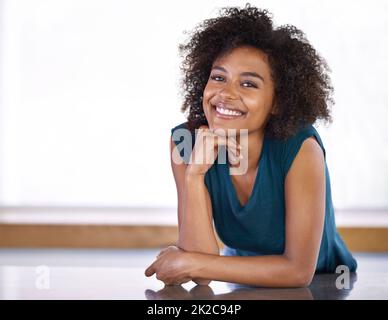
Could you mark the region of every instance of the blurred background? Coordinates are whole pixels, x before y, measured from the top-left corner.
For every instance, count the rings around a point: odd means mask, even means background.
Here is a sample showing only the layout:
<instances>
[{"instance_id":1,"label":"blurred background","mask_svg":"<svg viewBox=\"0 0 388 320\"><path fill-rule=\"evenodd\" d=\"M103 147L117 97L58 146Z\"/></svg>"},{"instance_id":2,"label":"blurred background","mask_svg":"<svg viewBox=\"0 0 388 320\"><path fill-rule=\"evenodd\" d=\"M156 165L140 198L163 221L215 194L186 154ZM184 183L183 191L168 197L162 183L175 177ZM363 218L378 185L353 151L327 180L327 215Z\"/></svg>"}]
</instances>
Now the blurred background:
<instances>
[{"instance_id":1,"label":"blurred background","mask_svg":"<svg viewBox=\"0 0 388 320\"><path fill-rule=\"evenodd\" d=\"M154 1L138 2L119 0L55 0L0 0L0 245L4 247L21 246L78 246L115 247L164 245L175 238L177 200L174 180L170 168L169 149L170 129L186 119L180 111L181 102L178 45L188 37L184 32L192 30L203 19L216 16L219 8L225 6L244 6L246 1ZM327 161L331 177L333 199L339 227L344 227L344 234L354 227L364 230L374 227L373 233L347 235L355 248L377 232L383 231L382 236L371 248L383 250L381 242L388 235L383 227L388 224L388 133L386 121L388 114L388 91L385 87L388 64L387 53L388 5L387 1L319 1L299 0L291 1L272 0L268 1L251 1L252 5L268 9L274 16L276 25L292 24L303 30L312 44L327 61L332 70L332 79L335 90L332 126L316 125L327 150ZM141 238L134 230L121 232L103 226L140 227L159 227L160 237L156 240L155 233ZM84 233L73 231L81 227ZM93 224L94 230L84 228Z\"/></svg>"}]
</instances>

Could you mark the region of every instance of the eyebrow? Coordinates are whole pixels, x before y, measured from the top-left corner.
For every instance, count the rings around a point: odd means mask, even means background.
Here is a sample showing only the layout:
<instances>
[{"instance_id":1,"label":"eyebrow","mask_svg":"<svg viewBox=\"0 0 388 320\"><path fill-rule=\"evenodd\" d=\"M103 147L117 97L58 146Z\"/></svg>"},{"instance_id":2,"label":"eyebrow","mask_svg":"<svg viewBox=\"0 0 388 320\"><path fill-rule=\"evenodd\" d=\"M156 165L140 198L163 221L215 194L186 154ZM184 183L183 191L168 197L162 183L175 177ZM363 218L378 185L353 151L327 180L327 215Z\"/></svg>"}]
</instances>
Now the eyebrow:
<instances>
[{"instance_id":1,"label":"eyebrow","mask_svg":"<svg viewBox=\"0 0 388 320\"><path fill-rule=\"evenodd\" d=\"M248 71L240 73L241 76L248 76L255 77L261 79L264 83L264 78L259 74L255 72L249 72ZM215 66L211 69L213 70L214 69L222 71L226 73L228 73L226 69L220 66Z\"/></svg>"}]
</instances>

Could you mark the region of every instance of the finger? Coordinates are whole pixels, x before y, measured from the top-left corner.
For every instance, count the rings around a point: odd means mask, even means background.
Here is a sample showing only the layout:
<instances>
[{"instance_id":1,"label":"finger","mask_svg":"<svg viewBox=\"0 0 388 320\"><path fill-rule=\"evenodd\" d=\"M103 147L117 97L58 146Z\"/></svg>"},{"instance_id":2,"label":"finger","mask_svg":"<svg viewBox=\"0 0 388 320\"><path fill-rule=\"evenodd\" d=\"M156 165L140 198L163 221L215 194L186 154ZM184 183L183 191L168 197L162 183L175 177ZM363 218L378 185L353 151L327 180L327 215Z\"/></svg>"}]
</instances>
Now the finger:
<instances>
[{"instance_id":1,"label":"finger","mask_svg":"<svg viewBox=\"0 0 388 320\"><path fill-rule=\"evenodd\" d=\"M220 146L224 146L228 151L228 156L231 161L233 164L237 164L239 160L239 154L237 150L236 142L232 140L228 141L226 137L217 136L215 145L214 148L216 153L219 147Z\"/></svg>"},{"instance_id":2,"label":"finger","mask_svg":"<svg viewBox=\"0 0 388 320\"><path fill-rule=\"evenodd\" d=\"M236 139L232 137L230 137L216 136L217 143L220 145L224 145L228 148L236 150L241 148L238 143Z\"/></svg>"},{"instance_id":3,"label":"finger","mask_svg":"<svg viewBox=\"0 0 388 320\"><path fill-rule=\"evenodd\" d=\"M237 156L235 157L239 157L240 151L236 145L234 144L232 144L228 142L226 146L226 147L228 151L233 153L233 155Z\"/></svg>"},{"instance_id":4,"label":"finger","mask_svg":"<svg viewBox=\"0 0 388 320\"><path fill-rule=\"evenodd\" d=\"M155 268L154 264L156 263L152 263L145 271L145 276L149 277L153 275L155 272Z\"/></svg>"},{"instance_id":5,"label":"finger","mask_svg":"<svg viewBox=\"0 0 388 320\"><path fill-rule=\"evenodd\" d=\"M219 145L222 146L220 145L224 146L227 146L227 138L223 136L221 136L213 135L212 138L213 140L211 141L214 141L215 147Z\"/></svg>"},{"instance_id":6,"label":"finger","mask_svg":"<svg viewBox=\"0 0 388 320\"><path fill-rule=\"evenodd\" d=\"M241 150L241 146L238 142L236 138L232 136L229 136L228 139L228 146L230 145L231 147L235 147L236 149Z\"/></svg>"},{"instance_id":7,"label":"finger","mask_svg":"<svg viewBox=\"0 0 388 320\"><path fill-rule=\"evenodd\" d=\"M216 128L218 129L209 129L208 131L214 135L218 137L223 137L227 139L227 141L231 141L232 143L236 145L237 148L241 149L241 147L239 143L237 141L236 137L233 135L227 134L229 133L225 130L221 128Z\"/></svg>"},{"instance_id":8,"label":"finger","mask_svg":"<svg viewBox=\"0 0 388 320\"><path fill-rule=\"evenodd\" d=\"M198 128L198 133L203 134L205 134L211 131L209 130L208 126L203 125Z\"/></svg>"},{"instance_id":9,"label":"finger","mask_svg":"<svg viewBox=\"0 0 388 320\"><path fill-rule=\"evenodd\" d=\"M232 156L236 158L239 158L239 151L238 146L236 140L227 139L223 138L218 138L220 139L218 143L219 146L220 144L225 146L229 153L232 153Z\"/></svg>"},{"instance_id":10,"label":"finger","mask_svg":"<svg viewBox=\"0 0 388 320\"><path fill-rule=\"evenodd\" d=\"M228 155L231 155L238 161L242 159L243 159L243 155L242 155L241 151L240 151L235 148L230 148L226 149L228 150Z\"/></svg>"},{"instance_id":11,"label":"finger","mask_svg":"<svg viewBox=\"0 0 388 320\"><path fill-rule=\"evenodd\" d=\"M228 151L232 151L236 158L241 159L243 158L242 153L242 149L241 145L237 142L236 138L232 137L230 137L229 136L227 145Z\"/></svg>"},{"instance_id":12,"label":"finger","mask_svg":"<svg viewBox=\"0 0 388 320\"><path fill-rule=\"evenodd\" d=\"M214 134L218 136L225 137L227 136L227 131L225 129L221 128L218 128L214 129L210 129L210 131Z\"/></svg>"},{"instance_id":13,"label":"finger","mask_svg":"<svg viewBox=\"0 0 388 320\"><path fill-rule=\"evenodd\" d=\"M229 163L233 165L237 165L238 164L240 160L237 155L233 154L233 152L229 153L228 154L228 159Z\"/></svg>"}]
</instances>

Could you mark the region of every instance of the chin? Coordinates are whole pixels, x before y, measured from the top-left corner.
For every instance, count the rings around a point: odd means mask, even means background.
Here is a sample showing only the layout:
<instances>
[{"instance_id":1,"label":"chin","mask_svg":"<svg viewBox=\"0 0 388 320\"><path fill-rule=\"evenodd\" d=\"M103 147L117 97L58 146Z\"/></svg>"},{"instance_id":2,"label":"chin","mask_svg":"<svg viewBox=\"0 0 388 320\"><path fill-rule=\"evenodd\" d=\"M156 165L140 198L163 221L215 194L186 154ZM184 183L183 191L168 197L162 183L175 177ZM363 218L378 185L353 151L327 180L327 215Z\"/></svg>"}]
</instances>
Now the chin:
<instances>
[{"instance_id":1,"label":"chin","mask_svg":"<svg viewBox=\"0 0 388 320\"><path fill-rule=\"evenodd\" d=\"M226 130L230 129L238 131L235 133L239 134L238 130L242 128L241 127L236 125L231 124L233 123L224 124L215 122L215 123L213 122L210 126L209 124L209 128L214 129L219 129Z\"/></svg>"}]
</instances>

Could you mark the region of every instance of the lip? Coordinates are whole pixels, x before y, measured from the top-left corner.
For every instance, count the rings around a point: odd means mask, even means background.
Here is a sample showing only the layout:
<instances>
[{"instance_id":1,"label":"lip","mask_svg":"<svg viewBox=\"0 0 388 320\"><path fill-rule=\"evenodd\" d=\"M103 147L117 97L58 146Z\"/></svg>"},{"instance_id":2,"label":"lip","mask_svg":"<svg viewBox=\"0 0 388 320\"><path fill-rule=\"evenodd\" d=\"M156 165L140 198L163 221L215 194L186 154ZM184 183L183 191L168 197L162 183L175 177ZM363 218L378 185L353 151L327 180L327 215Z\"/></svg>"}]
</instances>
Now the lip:
<instances>
[{"instance_id":1,"label":"lip","mask_svg":"<svg viewBox=\"0 0 388 320\"><path fill-rule=\"evenodd\" d=\"M237 119L239 119L245 116L245 112L235 107L222 102L218 102L215 104L210 104L213 112L214 112L216 117L218 118L230 120ZM217 107L221 107L222 108L231 110L241 112L242 114L238 116L221 114L217 111Z\"/></svg>"}]
</instances>

